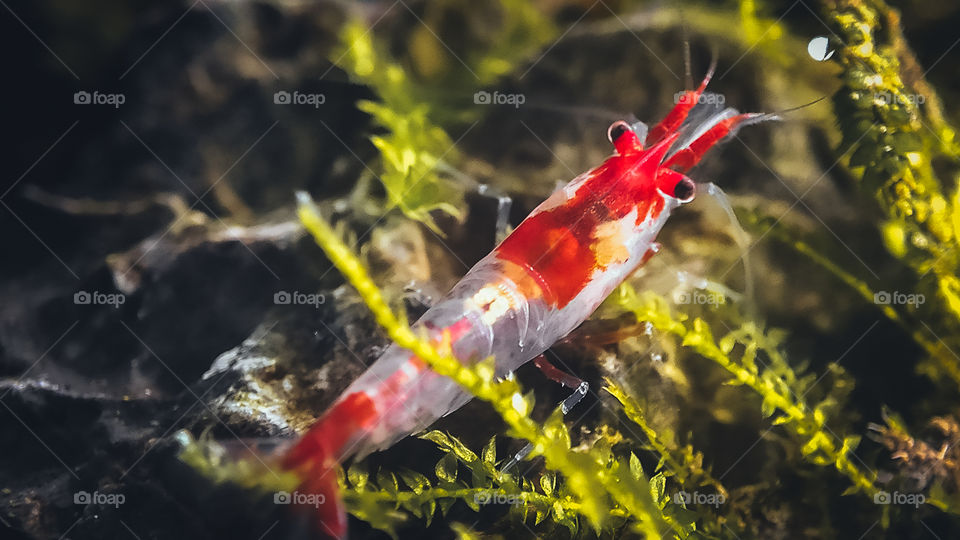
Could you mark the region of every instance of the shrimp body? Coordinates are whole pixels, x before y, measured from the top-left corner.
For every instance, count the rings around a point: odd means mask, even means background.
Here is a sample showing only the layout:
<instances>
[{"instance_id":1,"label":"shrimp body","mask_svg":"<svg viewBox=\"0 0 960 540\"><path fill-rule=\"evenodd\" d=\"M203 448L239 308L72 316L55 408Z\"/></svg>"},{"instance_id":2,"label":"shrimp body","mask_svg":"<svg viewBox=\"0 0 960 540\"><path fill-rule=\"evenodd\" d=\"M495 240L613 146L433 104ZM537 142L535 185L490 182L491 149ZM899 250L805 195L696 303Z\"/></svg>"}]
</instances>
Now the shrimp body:
<instances>
[{"instance_id":1,"label":"shrimp body","mask_svg":"<svg viewBox=\"0 0 960 540\"><path fill-rule=\"evenodd\" d=\"M693 167L710 147L750 119L763 119L764 115L739 113L733 109L699 111L695 108L710 76L697 89L688 92L661 123L648 132L644 124L613 123L608 134L617 152L596 168L578 176L539 205L505 240L473 267L441 301L429 309L414 325L438 341L448 335L454 355L466 365L493 356L498 376L506 375L538 356L581 324L615 288L657 251L656 237L673 210L694 198L695 184L681 172ZM392 344L366 372L352 384L284 458L284 466L301 472L305 489L324 493L329 501L319 509L321 523L333 537L346 534L346 517L337 497L336 474L330 471L344 459L389 447L403 437L425 429L441 417L461 407L472 397L453 381L434 372L410 352Z\"/></svg>"}]
</instances>

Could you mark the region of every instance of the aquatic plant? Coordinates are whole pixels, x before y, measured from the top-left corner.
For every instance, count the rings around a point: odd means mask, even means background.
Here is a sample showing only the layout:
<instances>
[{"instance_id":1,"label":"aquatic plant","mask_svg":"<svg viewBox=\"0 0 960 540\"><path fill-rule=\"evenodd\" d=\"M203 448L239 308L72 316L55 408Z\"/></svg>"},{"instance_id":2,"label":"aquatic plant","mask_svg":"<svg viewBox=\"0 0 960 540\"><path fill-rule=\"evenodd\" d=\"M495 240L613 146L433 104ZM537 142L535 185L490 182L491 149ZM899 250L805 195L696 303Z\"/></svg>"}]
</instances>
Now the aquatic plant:
<instances>
[{"instance_id":1,"label":"aquatic plant","mask_svg":"<svg viewBox=\"0 0 960 540\"><path fill-rule=\"evenodd\" d=\"M646 418L643 407L623 389L608 379L604 389L619 401L623 408L624 415L639 427L646 437L650 448L659 459L656 469L676 478L682 488L691 490L700 486L711 486L725 499L728 495L728 490L703 466L703 453L694 450L691 444L680 446L670 433L659 433L651 427Z\"/></svg>"},{"instance_id":2,"label":"aquatic plant","mask_svg":"<svg viewBox=\"0 0 960 540\"><path fill-rule=\"evenodd\" d=\"M438 171L443 161L456 159L454 144L445 131L429 120L429 105L414 99L419 90L399 64L388 61L384 53L376 53L373 39L369 30L359 23L347 23L341 33L344 49L337 62L357 80L375 89L381 101L361 100L356 106L371 115L376 123L387 131L385 135L374 135L369 138L381 153L382 169L378 177L387 192L388 208L397 207L409 217L423 223L436 232L440 232L430 212L439 210L455 217L461 218L462 190L448 178L443 178Z\"/></svg>"},{"instance_id":3,"label":"aquatic plant","mask_svg":"<svg viewBox=\"0 0 960 540\"><path fill-rule=\"evenodd\" d=\"M816 377L811 374L799 375L786 361L777 348L779 340L771 331L765 332L749 321L730 331L718 340L714 338L710 325L700 317L695 318L688 324L684 315L672 315L666 300L649 291L639 295L630 285L624 284L614 299L622 308L633 313L638 320L649 322L660 331L671 334L681 339L684 347L688 347L699 355L713 361L734 377L727 384L744 386L754 391L762 399L761 408L764 417L773 417L773 425L782 425L793 433L802 443L801 452L805 459L819 466L832 466L849 478L852 484L848 492L863 492L872 497L877 492L872 475L864 472L850 459L861 438L855 435L838 437L827 426L827 408L832 405L829 399L815 405L808 404L803 399ZM767 362L762 364L758 356L761 352L765 354ZM739 357L732 356L736 348L740 351Z\"/></svg>"},{"instance_id":4,"label":"aquatic plant","mask_svg":"<svg viewBox=\"0 0 960 540\"><path fill-rule=\"evenodd\" d=\"M436 80L419 80L395 62L378 46L371 29L356 21L345 24L340 34L341 46L331 58L354 80L368 86L376 93L378 100L360 100L357 107L371 115L376 125L386 132L369 138L380 152L382 168L377 177L386 189L388 208L397 207L408 217L424 224L437 233L441 233L431 213L437 210L460 219L464 184L456 178L458 174L450 164L458 161L456 145L437 120L467 118L474 91L492 83L515 67L517 63L556 34L552 24L530 3L513 0L505 0L499 5L502 24L483 51L473 51L469 56L469 65L465 63L444 78L443 91L438 93ZM423 48L444 46L426 25L420 25L412 39L414 55ZM424 51L417 58L436 58L436 51ZM462 98L451 103L450 95Z\"/></svg>"},{"instance_id":5,"label":"aquatic plant","mask_svg":"<svg viewBox=\"0 0 960 540\"><path fill-rule=\"evenodd\" d=\"M839 39L836 61L841 65L843 86L833 98L843 137L842 147L853 150L848 163L860 182L861 191L875 199L886 218L881 228L885 244L891 254L911 267L917 275L916 291L931 298L922 307L926 327L918 335L929 335L920 339L934 361L925 368L935 379L941 373L960 383L959 359L949 350L959 343L956 337L960 328L960 252L956 249L960 235L960 196L956 132L944 118L939 98L928 83L916 74L916 61L902 34L898 13L880 0L842 0L824 2L825 12ZM954 165L947 177L940 178L932 165L938 158Z\"/></svg>"}]
</instances>

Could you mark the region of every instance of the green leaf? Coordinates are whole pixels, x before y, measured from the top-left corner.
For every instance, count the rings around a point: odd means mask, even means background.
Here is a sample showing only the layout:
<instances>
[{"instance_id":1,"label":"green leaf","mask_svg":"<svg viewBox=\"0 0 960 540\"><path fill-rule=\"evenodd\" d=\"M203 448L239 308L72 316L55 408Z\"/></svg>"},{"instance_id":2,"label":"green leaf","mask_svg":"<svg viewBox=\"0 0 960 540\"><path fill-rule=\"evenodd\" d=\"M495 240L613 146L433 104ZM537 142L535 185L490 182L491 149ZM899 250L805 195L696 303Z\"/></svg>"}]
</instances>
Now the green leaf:
<instances>
[{"instance_id":1,"label":"green leaf","mask_svg":"<svg viewBox=\"0 0 960 540\"><path fill-rule=\"evenodd\" d=\"M448 435L438 430L432 430L419 436L419 438L434 442L442 451L449 452L451 447Z\"/></svg>"},{"instance_id":2,"label":"green leaf","mask_svg":"<svg viewBox=\"0 0 960 540\"><path fill-rule=\"evenodd\" d=\"M380 488L385 490L394 496L399 493L399 485L396 477L392 472L379 471L377 474L377 483Z\"/></svg>"},{"instance_id":3,"label":"green leaf","mask_svg":"<svg viewBox=\"0 0 960 540\"><path fill-rule=\"evenodd\" d=\"M860 145L850 158L850 166L853 167L867 166L874 162L877 156L875 147L868 145Z\"/></svg>"},{"instance_id":4,"label":"green leaf","mask_svg":"<svg viewBox=\"0 0 960 540\"><path fill-rule=\"evenodd\" d=\"M440 447L444 452L451 452L464 463L471 464L478 460L478 456L461 442L456 438L436 430L433 430L420 436L420 438L432 441Z\"/></svg>"},{"instance_id":5,"label":"green leaf","mask_svg":"<svg viewBox=\"0 0 960 540\"><path fill-rule=\"evenodd\" d=\"M416 517L422 519L425 517L423 513L423 509L420 504L416 500L412 499L402 499L398 501L400 507L414 515Z\"/></svg>"},{"instance_id":6,"label":"green leaf","mask_svg":"<svg viewBox=\"0 0 960 540\"><path fill-rule=\"evenodd\" d=\"M426 526L429 527L435 514L437 506L437 502L435 499L431 499L426 502L422 508L423 515L425 515L426 519Z\"/></svg>"},{"instance_id":7,"label":"green leaf","mask_svg":"<svg viewBox=\"0 0 960 540\"><path fill-rule=\"evenodd\" d=\"M482 451L481 458L483 462L495 467L496 463L496 436L490 438L490 440L487 444Z\"/></svg>"},{"instance_id":8,"label":"green leaf","mask_svg":"<svg viewBox=\"0 0 960 540\"><path fill-rule=\"evenodd\" d=\"M451 453L443 456L438 462L435 467L435 471L437 478L443 481L451 483L455 482L457 479L457 472L458 464L456 456Z\"/></svg>"},{"instance_id":9,"label":"green leaf","mask_svg":"<svg viewBox=\"0 0 960 540\"><path fill-rule=\"evenodd\" d=\"M575 537L577 533L578 528L578 524L576 520L572 515L568 513L561 517L557 518L557 523L567 528L570 532L571 537Z\"/></svg>"},{"instance_id":10,"label":"green leaf","mask_svg":"<svg viewBox=\"0 0 960 540\"><path fill-rule=\"evenodd\" d=\"M450 498L443 498L439 499L438 503L441 513L441 515L445 517L448 513L449 510L456 501L456 499Z\"/></svg>"},{"instance_id":11,"label":"green leaf","mask_svg":"<svg viewBox=\"0 0 960 540\"><path fill-rule=\"evenodd\" d=\"M631 451L629 461L629 466L631 474L635 479L640 479L644 473L639 458Z\"/></svg>"},{"instance_id":12,"label":"green leaf","mask_svg":"<svg viewBox=\"0 0 960 540\"><path fill-rule=\"evenodd\" d=\"M769 394L765 396L761 405L761 412L764 418L772 416L776 412L777 408L775 403L777 395L775 394Z\"/></svg>"},{"instance_id":13,"label":"green leaf","mask_svg":"<svg viewBox=\"0 0 960 540\"><path fill-rule=\"evenodd\" d=\"M461 523L455 522L450 524L450 528L456 533L457 540L481 540L481 536L471 529L473 528Z\"/></svg>"},{"instance_id":14,"label":"green leaf","mask_svg":"<svg viewBox=\"0 0 960 540\"><path fill-rule=\"evenodd\" d=\"M923 150L922 138L914 132L896 131L891 137L892 141L892 145L899 153L918 152Z\"/></svg>"},{"instance_id":15,"label":"green leaf","mask_svg":"<svg viewBox=\"0 0 960 540\"><path fill-rule=\"evenodd\" d=\"M556 475L549 473L544 473L540 478L540 485L542 490L545 495L550 496L553 494L556 482Z\"/></svg>"},{"instance_id":16,"label":"green leaf","mask_svg":"<svg viewBox=\"0 0 960 540\"><path fill-rule=\"evenodd\" d=\"M475 512L480 512L480 506L477 497L466 497L462 499L464 503Z\"/></svg>"},{"instance_id":17,"label":"green leaf","mask_svg":"<svg viewBox=\"0 0 960 540\"><path fill-rule=\"evenodd\" d=\"M404 468L397 471L400 478L412 491L418 495L431 488L431 483L427 477L415 471Z\"/></svg>"},{"instance_id":18,"label":"green leaf","mask_svg":"<svg viewBox=\"0 0 960 540\"><path fill-rule=\"evenodd\" d=\"M366 463L355 463L347 470L347 477L351 486L357 489L361 490L366 488L369 478L369 472L366 468Z\"/></svg>"},{"instance_id":19,"label":"green leaf","mask_svg":"<svg viewBox=\"0 0 960 540\"><path fill-rule=\"evenodd\" d=\"M666 499L664 496L666 484L666 477L662 474L656 474L651 478L649 483L650 485L651 494L654 500L658 502L661 509L665 505Z\"/></svg>"},{"instance_id":20,"label":"green leaf","mask_svg":"<svg viewBox=\"0 0 960 540\"><path fill-rule=\"evenodd\" d=\"M563 421L563 416L559 408L554 411L544 424L544 432L548 437L557 441L561 444L564 449L569 450L571 446L569 433Z\"/></svg>"}]
</instances>

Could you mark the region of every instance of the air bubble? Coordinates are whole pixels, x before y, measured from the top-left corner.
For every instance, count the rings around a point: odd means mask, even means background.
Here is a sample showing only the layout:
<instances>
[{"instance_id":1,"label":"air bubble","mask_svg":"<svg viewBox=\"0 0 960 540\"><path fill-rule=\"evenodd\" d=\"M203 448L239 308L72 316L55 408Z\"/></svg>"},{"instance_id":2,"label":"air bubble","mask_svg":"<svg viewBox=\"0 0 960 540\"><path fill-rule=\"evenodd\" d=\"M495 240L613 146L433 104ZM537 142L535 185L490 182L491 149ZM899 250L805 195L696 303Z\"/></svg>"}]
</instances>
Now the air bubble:
<instances>
[{"instance_id":1,"label":"air bubble","mask_svg":"<svg viewBox=\"0 0 960 540\"><path fill-rule=\"evenodd\" d=\"M835 50L828 50L829 44L829 39L825 36L816 36L808 43L807 50L808 54L815 60L820 61L824 61L829 59L834 54Z\"/></svg>"}]
</instances>

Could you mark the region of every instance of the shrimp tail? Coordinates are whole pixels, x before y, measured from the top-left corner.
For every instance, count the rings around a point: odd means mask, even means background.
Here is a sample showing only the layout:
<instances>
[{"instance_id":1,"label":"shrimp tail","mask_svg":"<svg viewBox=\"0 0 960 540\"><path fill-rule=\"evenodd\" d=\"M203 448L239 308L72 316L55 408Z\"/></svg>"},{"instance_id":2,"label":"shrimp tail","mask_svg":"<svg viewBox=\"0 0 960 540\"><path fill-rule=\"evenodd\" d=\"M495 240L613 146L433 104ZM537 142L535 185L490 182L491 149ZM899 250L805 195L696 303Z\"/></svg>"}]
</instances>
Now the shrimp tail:
<instances>
[{"instance_id":1,"label":"shrimp tail","mask_svg":"<svg viewBox=\"0 0 960 540\"><path fill-rule=\"evenodd\" d=\"M307 505L297 505L298 509L308 510L315 513L316 530L334 538L345 538L347 533L347 521L346 508L340 495L337 469L342 459L349 454L354 440L375 417L376 410L370 398L363 392L355 392L341 399L282 457L281 464L285 469L296 472L302 480L297 492L310 496L306 499L319 504Z\"/></svg>"},{"instance_id":2,"label":"shrimp tail","mask_svg":"<svg viewBox=\"0 0 960 540\"><path fill-rule=\"evenodd\" d=\"M316 530L328 534L331 538L340 539L347 538L347 521L346 508L340 495L335 462L332 467L318 466L311 471L299 488L305 492L312 493L323 496L323 503L315 507L308 507L309 511L315 509Z\"/></svg>"}]
</instances>

